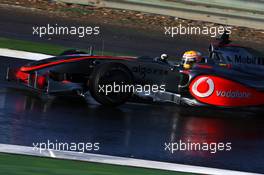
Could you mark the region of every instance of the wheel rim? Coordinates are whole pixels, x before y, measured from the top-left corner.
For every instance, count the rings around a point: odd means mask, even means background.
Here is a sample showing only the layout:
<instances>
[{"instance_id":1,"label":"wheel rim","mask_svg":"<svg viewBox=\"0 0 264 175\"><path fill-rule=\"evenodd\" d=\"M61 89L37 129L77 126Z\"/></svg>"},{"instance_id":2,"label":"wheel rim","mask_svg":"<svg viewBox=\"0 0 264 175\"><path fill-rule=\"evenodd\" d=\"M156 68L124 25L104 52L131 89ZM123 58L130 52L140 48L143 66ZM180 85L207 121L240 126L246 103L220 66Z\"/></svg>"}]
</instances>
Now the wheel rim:
<instances>
[{"instance_id":1,"label":"wheel rim","mask_svg":"<svg viewBox=\"0 0 264 175\"><path fill-rule=\"evenodd\" d=\"M132 92L124 92L124 88L122 91L121 87L125 87L125 85L131 85L131 77L129 73L121 68L114 68L103 73L100 77L98 81L98 89L100 85L102 88L104 85L105 89L107 85L113 86L112 87L112 92L111 92L106 95L106 92L100 92L101 96L102 95L109 100L113 102L119 102L130 97ZM120 86L120 91L117 87L114 91L115 86L116 87ZM115 90L117 90L120 92L115 92Z\"/></svg>"}]
</instances>

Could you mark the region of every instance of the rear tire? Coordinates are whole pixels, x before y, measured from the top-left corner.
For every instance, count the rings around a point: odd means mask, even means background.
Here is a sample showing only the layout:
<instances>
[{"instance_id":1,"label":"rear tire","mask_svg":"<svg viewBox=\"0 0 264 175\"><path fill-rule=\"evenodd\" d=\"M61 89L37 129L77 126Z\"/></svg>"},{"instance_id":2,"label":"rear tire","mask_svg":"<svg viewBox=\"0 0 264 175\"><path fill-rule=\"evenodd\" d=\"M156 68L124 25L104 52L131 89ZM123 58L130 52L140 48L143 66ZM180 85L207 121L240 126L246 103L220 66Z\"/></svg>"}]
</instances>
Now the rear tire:
<instances>
[{"instance_id":1,"label":"rear tire","mask_svg":"<svg viewBox=\"0 0 264 175\"><path fill-rule=\"evenodd\" d=\"M114 87L114 84L119 86L120 88L120 85L131 85L133 82L133 78L132 74L127 67L121 64L117 63L107 63L97 66L91 75L91 77L89 81L89 88L91 96L98 102L103 105L110 106L117 106L123 104L129 100L132 95L133 92L127 92L123 91L115 92L113 91ZM108 85L112 86L112 92L106 94L106 86ZM104 87L104 91L102 91L101 87Z\"/></svg>"}]
</instances>

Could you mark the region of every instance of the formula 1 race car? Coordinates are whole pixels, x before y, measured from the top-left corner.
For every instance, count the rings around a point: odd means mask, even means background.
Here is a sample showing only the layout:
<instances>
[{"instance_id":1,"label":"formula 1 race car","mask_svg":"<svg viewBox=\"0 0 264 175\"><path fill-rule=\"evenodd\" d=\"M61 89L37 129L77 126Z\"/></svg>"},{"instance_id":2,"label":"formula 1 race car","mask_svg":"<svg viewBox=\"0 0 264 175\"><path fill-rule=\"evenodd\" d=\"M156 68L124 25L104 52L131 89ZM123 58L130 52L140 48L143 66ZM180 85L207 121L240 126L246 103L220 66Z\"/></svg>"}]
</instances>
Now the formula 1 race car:
<instances>
[{"instance_id":1,"label":"formula 1 race car","mask_svg":"<svg viewBox=\"0 0 264 175\"><path fill-rule=\"evenodd\" d=\"M84 97L92 96L98 102L104 105L117 106L133 99L143 99L160 102L169 102L186 105L198 106L237 107L255 106L264 105L264 59L262 54L250 48L230 44L228 35L225 33L221 39L211 44L209 50L209 56L204 58L203 62L196 64L190 69L184 69L180 63L168 61L165 54L157 58L146 57L96 56L77 51L68 51L59 56L32 62L24 66L17 68L8 68L6 79L12 81L14 80L42 94L55 95L74 93Z\"/></svg>"}]
</instances>

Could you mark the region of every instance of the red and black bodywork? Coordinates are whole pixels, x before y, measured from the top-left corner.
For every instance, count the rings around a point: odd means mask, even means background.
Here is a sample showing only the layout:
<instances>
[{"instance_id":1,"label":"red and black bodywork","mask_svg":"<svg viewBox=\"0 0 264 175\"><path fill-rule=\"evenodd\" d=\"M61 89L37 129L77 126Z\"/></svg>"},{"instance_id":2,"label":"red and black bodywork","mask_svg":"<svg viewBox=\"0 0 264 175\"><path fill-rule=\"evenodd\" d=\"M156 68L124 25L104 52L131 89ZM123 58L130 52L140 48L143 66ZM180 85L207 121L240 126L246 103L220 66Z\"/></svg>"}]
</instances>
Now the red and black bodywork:
<instances>
[{"instance_id":1,"label":"red and black bodywork","mask_svg":"<svg viewBox=\"0 0 264 175\"><path fill-rule=\"evenodd\" d=\"M11 80L15 80L39 92L49 94L66 94L72 92L84 96L90 95L96 99L99 103L106 105L120 105L134 97L155 100L153 101L170 102L194 106L240 107L255 106L259 106L264 105L264 59L262 54L250 48L230 44L228 39L224 39L210 45L210 55L200 63L196 64L190 69L186 70L179 64L158 58L140 57L135 57L95 56L87 54L70 54L50 58L39 61L35 61L16 69L8 69L7 79ZM165 92L160 92L150 94L140 93L119 93L106 95L99 92L99 84L110 84L114 82L125 84L137 84L144 85L148 84L165 85Z\"/></svg>"}]
</instances>

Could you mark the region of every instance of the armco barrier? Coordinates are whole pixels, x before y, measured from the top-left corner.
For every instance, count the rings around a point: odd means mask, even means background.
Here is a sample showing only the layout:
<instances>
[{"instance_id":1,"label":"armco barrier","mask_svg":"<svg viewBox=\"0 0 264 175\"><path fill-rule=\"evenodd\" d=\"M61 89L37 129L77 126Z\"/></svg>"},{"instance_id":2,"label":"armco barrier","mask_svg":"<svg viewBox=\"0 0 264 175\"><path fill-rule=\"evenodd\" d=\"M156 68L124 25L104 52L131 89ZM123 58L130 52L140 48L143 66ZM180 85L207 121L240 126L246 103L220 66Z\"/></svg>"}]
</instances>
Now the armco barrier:
<instances>
[{"instance_id":1,"label":"armco barrier","mask_svg":"<svg viewBox=\"0 0 264 175\"><path fill-rule=\"evenodd\" d=\"M174 16L180 18L188 19L205 21L228 25L240 26L258 29L264 29L264 0L258 0L254 1L246 0L216 0L212 1L208 0L56 0L62 2L96 6L122 9L139 11L164 15Z\"/></svg>"},{"instance_id":2,"label":"armco barrier","mask_svg":"<svg viewBox=\"0 0 264 175\"><path fill-rule=\"evenodd\" d=\"M256 13L264 14L264 0L254 0L256 1L248 0L169 0L172 1L186 3L187 3L195 5L201 5L211 7L221 8L226 9L235 9L241 11Z\"/></svg>"}]
</instances>

